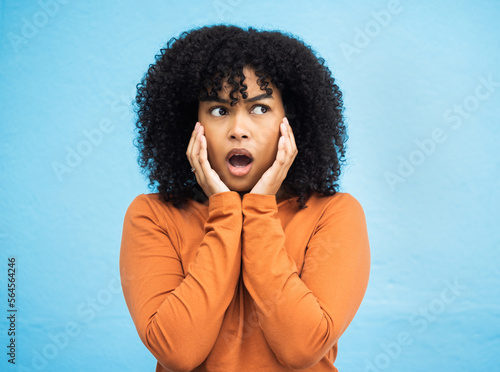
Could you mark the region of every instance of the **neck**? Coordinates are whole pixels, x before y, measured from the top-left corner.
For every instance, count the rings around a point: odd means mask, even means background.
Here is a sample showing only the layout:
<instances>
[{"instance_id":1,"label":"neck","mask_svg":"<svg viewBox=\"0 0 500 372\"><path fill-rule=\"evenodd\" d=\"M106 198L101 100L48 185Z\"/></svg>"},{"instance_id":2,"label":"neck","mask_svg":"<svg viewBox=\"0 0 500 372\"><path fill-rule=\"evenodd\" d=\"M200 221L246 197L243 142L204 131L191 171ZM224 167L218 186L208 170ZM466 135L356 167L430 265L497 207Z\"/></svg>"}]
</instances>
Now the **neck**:
<instances>
[{"instance_id":1,"label":"neck","mask_svg":"<svg viewBox=\"0 0 500 372\"><path fill-rule=\"evenodd\" d=\"M282 188L280 188L276 194L276 200L279 201L285 198L286 196ZM238 191L239 194L241 198L246 194L250 192L250 190L246 191Z\"/></svg>"},{"instance_id":2,"label":"neck","mask_svg":"<svg viewBox=\"0 0 500 372\"><path fill-rule=\"evenodd\" d=\"M285 198L285 194L282 188L280 188L276 194L276 200L279 201Z\"/></svg>"}]
</instances>

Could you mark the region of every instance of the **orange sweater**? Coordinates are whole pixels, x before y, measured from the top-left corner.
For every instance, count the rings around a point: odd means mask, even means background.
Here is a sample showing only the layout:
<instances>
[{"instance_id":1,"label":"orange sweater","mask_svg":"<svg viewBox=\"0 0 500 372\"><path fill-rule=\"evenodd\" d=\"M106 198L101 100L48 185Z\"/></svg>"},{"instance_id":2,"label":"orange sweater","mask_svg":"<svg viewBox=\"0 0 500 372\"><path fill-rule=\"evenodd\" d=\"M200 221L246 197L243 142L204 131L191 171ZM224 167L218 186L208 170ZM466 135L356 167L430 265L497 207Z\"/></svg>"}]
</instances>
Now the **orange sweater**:
<instances>
[{"instance_id":1,"label":"orange sweater","mask_svg":"<svg viewBox=\"0 0 500 372\"><path fill-rule=\"evenodd\" d=\"M237 192L228 191L211 196L206 204L190 201L184 209L178 209L161 201L158 194L140 194L130 205L125 216L120 257L120 267L124 296L140 338L158 362L156 371L291 371L299 369L310 371L337 371L333 364L336 357L338 340L353 318L363 298L368 282L370 262L369 244L364 213L358 201L348 193L338 193L329 197L311 196L305 209L299 210L294 199L277 202L273 195L245 194L242 199Z\"/></svg>"}]
</instances>

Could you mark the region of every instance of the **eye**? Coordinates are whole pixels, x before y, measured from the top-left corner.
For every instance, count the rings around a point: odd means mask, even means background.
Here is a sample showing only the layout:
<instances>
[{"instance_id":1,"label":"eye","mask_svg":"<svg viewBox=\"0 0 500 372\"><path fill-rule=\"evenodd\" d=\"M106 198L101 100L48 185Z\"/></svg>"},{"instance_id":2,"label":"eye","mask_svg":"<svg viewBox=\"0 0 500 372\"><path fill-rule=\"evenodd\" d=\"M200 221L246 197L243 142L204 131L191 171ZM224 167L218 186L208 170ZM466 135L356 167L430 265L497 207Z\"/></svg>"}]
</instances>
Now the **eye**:
<instances>
[{"instance_id":1,"label":"eye","mask_svg":"<svg viewBox=\"0 0 500 372\"><path fill-rule=\"evenodd\" d=\"M223 116L227 114L227 112L225 108L221 107L215 107L210 109L210 114L217 117Z\"/></svg>"},{"instance_id":2,"label":"eye","mask_svg":"<svg viewBox=\"0 0 500 372\"><path fill-rule=\"evenodd\" d=\"M260 115L264 114L269 111L269 107L265 105L257 105L253 108L252 112L258 115Z\"/></svg>"}]
</instances>

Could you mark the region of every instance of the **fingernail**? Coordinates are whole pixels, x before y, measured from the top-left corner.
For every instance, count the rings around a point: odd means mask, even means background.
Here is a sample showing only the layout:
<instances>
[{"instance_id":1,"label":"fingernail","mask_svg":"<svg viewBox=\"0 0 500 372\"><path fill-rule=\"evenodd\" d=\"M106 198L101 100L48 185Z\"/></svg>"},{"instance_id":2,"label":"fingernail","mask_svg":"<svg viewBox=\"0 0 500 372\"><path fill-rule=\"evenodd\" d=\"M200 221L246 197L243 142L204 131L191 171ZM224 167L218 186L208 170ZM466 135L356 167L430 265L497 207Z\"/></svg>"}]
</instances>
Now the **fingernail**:
<instances>
[{"instance_id":1,"label":"fingernail","mask_svg":"<svg viewBox=\"0 0 500 372\"><path fill-rule=\"evenodd\" d=\"M282 135L280 139L281 143L285 143L285 137L283 136Z\"/></svg>"},{"instance_id":2,"label":"fingernail","mask_svg":"<svg viewBox=\"0 0 500 372\"><path fill-rule=\"evenodd\" d=\"M197 130L200 124L201 123L197 122L194 129Z\"/></svg>"},{"instance_id":3,"label":"fingernail","mask_svg":"<svg viewBox=\"0 0 500 372\"><path fill-rule=\"evenodd\" d=\"M287 129L286 125L284 124L286 123L283 123L281 124L282 130L286 131Z\"/></svg>"}]
</instances>

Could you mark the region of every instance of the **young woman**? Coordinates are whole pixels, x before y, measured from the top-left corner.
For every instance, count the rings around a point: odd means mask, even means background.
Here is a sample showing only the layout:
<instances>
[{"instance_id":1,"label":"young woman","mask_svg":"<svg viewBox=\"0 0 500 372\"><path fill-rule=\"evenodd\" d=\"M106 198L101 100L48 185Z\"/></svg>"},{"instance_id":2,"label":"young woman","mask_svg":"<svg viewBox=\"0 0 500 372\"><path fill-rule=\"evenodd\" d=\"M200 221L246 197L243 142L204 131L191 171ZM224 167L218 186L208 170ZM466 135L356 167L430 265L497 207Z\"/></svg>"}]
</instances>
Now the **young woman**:
<instances>
[{"instance_id":1,"label":"young woman","mask_svg":"<svg viewBox=\"0 0 500 372\"><path fill-rule=\"evenodd\" d=\"M342 115L342 96L323 60L301 41L280 32L267 32L230 26L212 26L193 30L171 40L156 58L137 90L139 163L159 192L140 195L133 200L125 215L120 260L122 283L125 299L140 338L158 361L156 371L338 371L334 366L339 338L349 325L362 301L368 282L370 262L369 244L363 208L352 195L337 191L341 164L345 157L346 131Z\"/></svg>"}]
</instances>

